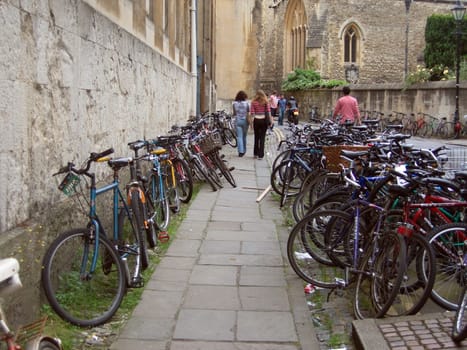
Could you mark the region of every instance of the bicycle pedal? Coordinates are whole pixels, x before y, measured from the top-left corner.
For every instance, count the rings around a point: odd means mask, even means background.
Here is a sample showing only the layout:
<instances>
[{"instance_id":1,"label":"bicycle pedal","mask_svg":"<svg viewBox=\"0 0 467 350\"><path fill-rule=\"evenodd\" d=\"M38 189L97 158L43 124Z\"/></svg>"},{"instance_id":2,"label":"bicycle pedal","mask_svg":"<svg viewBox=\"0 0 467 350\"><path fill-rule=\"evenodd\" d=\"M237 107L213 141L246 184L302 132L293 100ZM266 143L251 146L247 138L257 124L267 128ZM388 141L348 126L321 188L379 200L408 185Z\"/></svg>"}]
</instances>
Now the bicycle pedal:
<instances>
[{"instance_id":1,"label":"bicycle pedal","mask_svg":"<svg viewBox=\"0 0 467 350\"><path fill-rule=\"evenodd\" d=\"M166 231L160 231L158 234L158 240L163 243L168 242L170 239L169 233Z\"/></svg>"},{"instance_id":2,"label":"bicycle pedal","mask_svg":"<svg viewBox=\"0 0 467 350\"><path fill-rule=\"evenodd\" d=\"M220 158L223 159L225 158L225 154L220 154Z\"/></svg>"},{"instance_id":3,"label":"bicycle pedal","mask_svg":"<svg viewBox=\"0 0 467 350\"><path fill-rule=\"evenodd\" d=\"M140 276L132 278L132 279L130 283L130 287L133 288L142 288L144 285L144 281L142 277Z\"/></svg>"},{"instance_id":4,"label":"bicycle pedal","mask_svg":"<svg viewBox=\"0 0 467 350\"><path fill-rule=\"evenodd\" d=\"M229 171L231 171L235 170L235 166L234 168L233 166L229 168Z\"/></svg>"}]
</instances>

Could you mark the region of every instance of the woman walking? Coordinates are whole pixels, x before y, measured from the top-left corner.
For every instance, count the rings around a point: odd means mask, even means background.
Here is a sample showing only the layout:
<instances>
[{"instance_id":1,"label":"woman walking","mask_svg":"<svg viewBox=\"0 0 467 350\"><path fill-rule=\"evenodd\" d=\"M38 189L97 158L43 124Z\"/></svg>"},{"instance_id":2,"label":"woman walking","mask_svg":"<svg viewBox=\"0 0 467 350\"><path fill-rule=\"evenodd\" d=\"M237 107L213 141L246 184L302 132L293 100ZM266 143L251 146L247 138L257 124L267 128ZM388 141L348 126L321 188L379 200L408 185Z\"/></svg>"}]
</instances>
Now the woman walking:
<instances>
[{"instance_id":1,"label":"woman walking","mask_svg":"<svg viewBox=\"0 0 467 350\"><path fill-rule=\"evenodd\" d=\"M254 154L255 158L259 159L263 159L264 155L264 149L266 133L268 126L272 124L272 118L270 112L270 108L267 97L263 90L258 90L255 97L251 103L250 112L253 118L254 140Z\"/></svg>"},{"instance_id":2,"label":"woman walking","mask_svg":"<svg viewBox=\"0 0 467 350\"><path fill-rule=\"evenodd\" d=\"M239 91L237 94L233 103L233 114L235 117L236 123L237 139L237 143L238 153L239 157L243 157L246 152L246 141L248 129L248 115L250 111L250 107L247 98L247 94L243 91Z\"/></svg>"}]
</instances>

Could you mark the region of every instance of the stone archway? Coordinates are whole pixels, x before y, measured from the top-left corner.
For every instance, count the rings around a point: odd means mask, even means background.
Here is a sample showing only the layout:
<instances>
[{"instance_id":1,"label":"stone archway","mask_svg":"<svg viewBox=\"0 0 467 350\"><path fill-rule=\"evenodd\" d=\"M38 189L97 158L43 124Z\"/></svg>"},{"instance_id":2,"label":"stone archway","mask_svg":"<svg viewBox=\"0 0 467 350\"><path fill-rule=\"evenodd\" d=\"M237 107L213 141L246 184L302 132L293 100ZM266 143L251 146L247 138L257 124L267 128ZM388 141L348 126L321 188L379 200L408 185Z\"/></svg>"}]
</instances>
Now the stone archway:
<instances>
[{"instance_id":1,"label":"stone archway","mask_svg":"<svg viewBox=\"0 0 467 350\"><path fill-rule=\"evenodd\" d=\"M298 67L305 68L306 46L307 31L306 18L307 18L304 4L302 0L289 0L285 16L284 47L284 76Z\"/></svg>"}]
</instances>

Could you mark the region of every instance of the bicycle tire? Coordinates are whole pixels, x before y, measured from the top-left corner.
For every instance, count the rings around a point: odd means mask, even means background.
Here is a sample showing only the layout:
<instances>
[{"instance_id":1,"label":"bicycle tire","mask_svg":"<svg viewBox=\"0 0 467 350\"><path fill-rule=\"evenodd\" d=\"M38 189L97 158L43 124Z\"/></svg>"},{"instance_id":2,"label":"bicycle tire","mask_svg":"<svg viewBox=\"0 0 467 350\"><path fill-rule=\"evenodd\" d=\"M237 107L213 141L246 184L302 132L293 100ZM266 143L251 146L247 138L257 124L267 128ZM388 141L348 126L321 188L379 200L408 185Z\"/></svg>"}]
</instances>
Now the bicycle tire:
<instances>
[{"instance_id":1,"label":"bicycle tire","mask_svg":"<svg viewBox=\"0 0 467 350\"><path fill-rule=\"evenodd\" d=\"M459 256L467 253L467 246L464 242L464 238L467 237L467 223L450 223L435 228L431 233L429 241L435 251L436 261L436 279L431 294L431 299L436 303L445 309L453 311L457 309L462 287L459 282L460 281L465 268L464 264L459 264Z\"/></svg>"},{"instance_id":2,"label":"bicycle tire","mask_svg":"<svg viewBox=\"0 0 467 350\"><path fill-rule=\"evenodd\" d=\"M293 180L294 176L295 178L294 169L292 168L292 164L289 160L287 163L284 175L284 178L282 182L282 188L280 200L280 208L284 207L285 203L286 203L289 192L290 185Z\"/></svg>"},{"instance_id":3,"label":"bicycle tire","mask_svg":"<svg viewBox=\"0 0 467 350\"><path fill-rule=\"evenodd\" d=\"M457 307L453 324L451 335L452 340L457 343L459 343L467 338L467 311L466 313L467 305L467 285L464 284L458 303L458 307Z\"/></svg>"},{"instance_id":4,"label":"bicycle tire","mask_svg":"<svg viewBox=\"0 0 467 350\"><path fill-rule=\"evenodd\" d=\"M399 316L413 315L420 311L430 296L435 280L436 267L435 256L432 248L425 236L415 231L410 237L405 237L406 249L407 249L406 258L406 263L404 269L404 276L398 293L393 303L386 313L386 316L396 317Z\"/></svg>"},{"instance_id":5,"label":"bicycle tire","mask_svg":"<svg viewBox=\"0 0 467 350\"><path fill-rule=\"evenodd\" d=\"M48 339L41 339L38 345L37 350L62 350L62 347L58 345L55 341L52 341Z\"/></svg>"},{"instance_id":6,"label":"bicycle tire","mask_svg":"<svg viewBox=\"0 0 467 350\"><path fill-rule=\"evenodd\" d=\"M287 243L287 254L290 265L297 275L305 281L319 287L326 288L334 288L340 285L344 278L345 271L340 267L334 265L327 255L324 244L324 236L326 233L326 225L330 217L336 216L347 220L351 217L346 213L329 210L330 211L316 212L307 216L295 225L290 234Z\"/></svg>"},{"instance_id":7,"label":"bicycle tire","mask_svg":"<svg viewBox=\"0 0 467 350\"><path fill-rule=\"evenodd\" d=\"M132 240L134 242L136 250L136 255L137 267L135 272L134 279L138 280L141 279L138 261L141 265L141 270L145 270L149 265L149 258L145 240L144 237L143 232L146 232L147 216L147 211L146 207L142 202L139 190L130 190L131 194L130 199L131 197L132 220L134 220L134 226L132 231L134 236ZM140 284L140 281L136 282Z\"/></svg>"},{"instance_id":8,"label":"bicycle tire","mask_svg":"<svg viewBox=\"0 0 467 350\"><path fill-rule=\"evenodd\" d=\"M213 191L217 191L218 190L218 186L217 185L211 178L208 174L208 170L204 164L196 157L194 157L191 161L194 170L198 177L199 178L207 182L211 187Z\"/></svg>"},{"instance_id":9,"label":"bicycle tire","mask_svg":"<svg viewBox=\"0 0 467 350\"><path fill-rule=\"evenodd\" d=\"M232 130L228 128L223 128L222 130L222 134L225 141L228 144L233 148L237 147L237 140L236 136Z\"/></svg>"},{"instance_id":10,"label":"bicycle tire","mask_svg":"<svg viewBox=\"0 0 467 350\"><path fill-rule=\"evenodd\" d=\"M178 190L177 182L177 178L175 173L175 169L172 162L167 162L164 166L163 172L164 178L164 182L166 189L169 206L171 212L175 214L179 212L181 207L181 202Z\"/></svg>"},{"instance_id":11,"label":"bicycle tire","mask_svg":"<svg viewBox=\"0 0 467 350\"><path fill-rule=\"evenodd\" d=\"M223 188L223 185L219 175L217 172L217 169L215 165L207 156L203 155L202 159L206 166L208 176L216 186L216 187L220 189Z\"/></svg>"},{"instance_id":12,"label":"bicycle tire","mask_svg":"<svg viewBox=\"0 0 467 350\"><path fill-rule=\"evenodd\" d=\"M300 221L308 212L313 204L314 199L311 190L317 179L322 173L327 173L327 171L321 168L317 168L307 175L303 182L298 194L294 199L293 208L293 215L296 222Z\"/></svg>"},{"instance_id":13,"label":"bicycle tire","mask_svg":"<svg viewBox=\"0 0 467 350\"><path fill-rule=\"evenodd\" d=\"M358 275L355 290L353 305L355 317L358 319L373 318L380 318L384 316L396 297L403 277L406 250L404 241L400 235L391 232L383 235L378 238L379 242L378 245L380 249L373 258L373 249L369 249L363 258L358 269Z\"/></svg>"},{"instance_id":14,"label":"bicycle tire","mask_svg":"<svg viewBox=\"0 0 467 350\"><path fill-rule=\"evenodd\" d=\"M233 176L225 161L221 159L218 152L217 151L212 154L212 158L213 162L220 171L224 177L230 184L233 188L237 187L235 178Z\"/></svg>"},{"instance_id":15,"label":"bicycle tire","mask_svg":"<svg viewBox=\"0 0 467 350\"><path fill-rule=\"evenodd\" d=\"M52 308L63 320L80 327L94 327L105 323L113 316L118 309L126 292L127 284L124 265L113 245L103 234L99 235L99 246L101 250L98 255L98 266L92 275L81 276L80 270L84 263L89 264L96 246L95 237L91 227L70 230L63 233L54 240L45 253L42 264L41 280L45 295Z\"/></svg>"},{"instance_id":16,"label":"bicycle tire","mask_svg":"<svg viewBox=\"0 0 467 350\"><path fill-rule=\"evenodd\" d=\"M273 172L279 164L286 160L289 160L290 158L291 150L289 149L287 150L281 151L275 158L271 168Z\"/></svg>"},{"instance_id":17,"label":"bicycle tire","mask_svg":"<svg viewBox=\"0 0 467 350\"><path fill-rule=\"evenodd\" d=\"M150 218L154 223L159 231L164 231L167 229L170 219L170 214L169 203L167 195L167 190L163 180L159 174L155 174L152 170L149 176L149 187L146 192L147 197L149 205L149 210L151 214Z\"/></svg>"},{"instance_id":18,"label":"bicycle tire","mask_svg":"<svg viewBox=\"0 0 467 350\"><path fill-rule=\"evenodd\" d=\"M276 193L282 196L284 187L284 178L287 168L293 167L293 174L288 173L292 178L288 185L288 189L293 189L292 193L289 192L288 195L294 196L299 193L302 181L298 175L301 172L295 168L302 168L298 163L292 160L286 160L276 167L276 169L271 173L270 180L272 188Z\"/></svg>"},{"instance_id":19,"label":"bicycle tire","mask_svg":"<svg viewBox=\"0 0 467 350\"><path fill-rule=\"evenodd\" d=\"M193 189L193 179L190 167L184 159L174 159L173 164L175 169L178 189L180 201L183 203L189 203L192 197Z\"/></svg>"}]
</instances>

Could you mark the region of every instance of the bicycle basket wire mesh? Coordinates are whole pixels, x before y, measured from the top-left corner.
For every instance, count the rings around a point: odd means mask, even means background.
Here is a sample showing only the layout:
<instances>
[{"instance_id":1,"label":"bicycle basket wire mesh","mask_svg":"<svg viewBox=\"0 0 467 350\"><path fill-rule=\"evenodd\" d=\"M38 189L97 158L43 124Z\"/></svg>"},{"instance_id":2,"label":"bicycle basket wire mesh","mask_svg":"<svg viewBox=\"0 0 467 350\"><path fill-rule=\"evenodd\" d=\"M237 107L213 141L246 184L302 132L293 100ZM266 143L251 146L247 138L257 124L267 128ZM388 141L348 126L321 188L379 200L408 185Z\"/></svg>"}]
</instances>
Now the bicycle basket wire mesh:
<instances>
[{"instance_id":1,"label":"bicycle basket wire mesh","mask_svg":"<svg viewBox=\"0 0 467 350\"><path fill-rule=\"evenodd\" d=\"M72 172L68 172L58 186L58 189L68 197L71 198L79 204L83 212L86 212L89 207L88 198L86 194L86 190L88 189L88 185L87 180L84 176L80 176Z\"/></svg>"},{"instance_id":2,"label":"bicycle basket wire mesh","mask_svg":"<svg viewBox=\"0 0 467 350\"><path fill-rule=\"evenodd\" d=\"M455 171L467 170L467 147L459 145L460 146L454 145L448 145L448 149L446 149L445 153L448 159L444 163L442 167L445 172L447 178L454 178Z\"/></svg>"},{"instance_id":3,"label":"bicycle basket wire mesh","mask_svg":"<svg viewBox=\"0 0 467 350\"><path fill-rule=\"evenodd\" d=\"M201 149L204 154L207 154L221 149L222 147L221 134L217 131L213 131L213 132L209 134L205 137L199 141L199 144Z\"/></svg>"},{"instance_id":4,"label":"bicycle basket wire mesh","mask_svg":"<svg viewBox=\"0 0 467 350\"><path fill-rule=\"evenodd\" d=\"M24 347L28 342L41 336L46 325L47 317L44 317L30 324L20 327L17 331L15 335L15 341L19 344Z\"/></svg>"}]
</instances>

